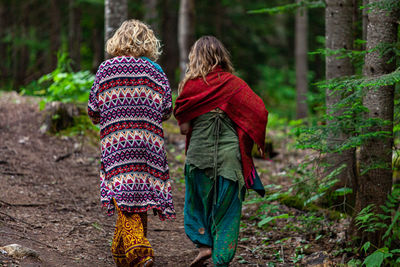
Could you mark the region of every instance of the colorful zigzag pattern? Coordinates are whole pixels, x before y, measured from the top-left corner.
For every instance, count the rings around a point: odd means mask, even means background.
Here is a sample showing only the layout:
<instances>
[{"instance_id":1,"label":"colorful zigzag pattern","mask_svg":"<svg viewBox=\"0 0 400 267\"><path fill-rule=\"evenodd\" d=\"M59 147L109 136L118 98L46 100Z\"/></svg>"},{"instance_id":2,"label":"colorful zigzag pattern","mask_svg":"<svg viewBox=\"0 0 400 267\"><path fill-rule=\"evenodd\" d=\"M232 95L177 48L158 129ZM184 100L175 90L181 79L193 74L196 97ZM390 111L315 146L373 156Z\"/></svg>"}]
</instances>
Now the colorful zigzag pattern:
<instances>
[{"instance_id":1,"label":"colorful zigzag pattern","mask_svg":"<svg viewBox=\"0 0 400 267\"><path fill-rule=\"evenodd\" d=\"M116 200L118 206L121 210L129 212L144 212L150 209L155 209L162 220L166 218L176 217L172 199L168 165L164 145L164 135L162 127L162 119L172 113L172 103L171 92L167 78L158 65L146 58L122 57L116 57L102 63L99 68L89 98L88 109L89 117L100 122L101 154L101 168L100 175L101 201L108 209L110 216L114 213L115 208L112 199Z\"/></svg>"}]
</instances>

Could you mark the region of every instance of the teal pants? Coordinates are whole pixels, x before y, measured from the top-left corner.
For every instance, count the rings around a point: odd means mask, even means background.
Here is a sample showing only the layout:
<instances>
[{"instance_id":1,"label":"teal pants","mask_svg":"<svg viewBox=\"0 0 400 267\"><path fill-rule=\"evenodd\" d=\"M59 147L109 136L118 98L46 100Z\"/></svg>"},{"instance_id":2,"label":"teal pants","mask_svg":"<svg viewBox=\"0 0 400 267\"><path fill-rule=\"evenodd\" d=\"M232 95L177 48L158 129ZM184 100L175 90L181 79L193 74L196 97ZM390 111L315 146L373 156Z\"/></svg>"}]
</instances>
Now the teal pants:
<instances>
[{"instance_id":1,"label":"teal pants","mask_svg":"<svg viewBox=\"0 0 400 267\"><path fill-rule=\"evenodd\" d=\"M186 191L185 196L184 219L185 232L191 241L199 246L207 246L212 248L212 259L215 266L228 266L235 254L238 240L242 204L242 200L239 198L238 183L219 176L216 182L205 175L202 170L186 165L185 170ZM241 197L245 193L242 192Z\"/></svg>"}]
</instances>

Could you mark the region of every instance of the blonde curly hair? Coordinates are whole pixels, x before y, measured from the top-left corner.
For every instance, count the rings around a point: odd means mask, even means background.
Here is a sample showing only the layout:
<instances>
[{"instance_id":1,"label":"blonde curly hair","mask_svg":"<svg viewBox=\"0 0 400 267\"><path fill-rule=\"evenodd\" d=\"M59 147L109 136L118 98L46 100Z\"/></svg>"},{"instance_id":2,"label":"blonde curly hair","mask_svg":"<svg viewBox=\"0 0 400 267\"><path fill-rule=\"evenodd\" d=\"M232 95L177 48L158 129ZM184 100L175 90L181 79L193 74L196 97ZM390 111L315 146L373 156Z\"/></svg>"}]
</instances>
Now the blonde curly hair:
<instances>
[{"instance_id":1,"label":"blonde curly hair","mask_svg":"<svg viewBox=\"0 0 400 267\"><path fill-rule=\"evenodd\" d=\"M139 57L144 56L149 58L154 61L158 59L161 54L161 43L156 37L152 29L148 25L138 20L133 19L124 21L111 38L107 40L106 47L106 52L112 56L128 56Z\"/></svg>"},{"instance_id":2,"label":"blonde curly hair","mask_svg":"<svg viewBox=\"0 0 400 267\"><path fill-rule=\"evenodd\" d=\"M189 60L187 68L185 75L183 79L180 83L178 89L178 93L180 93L187 81L198 77L202 77L207 84L206 75L213 70L216 66L220 66L222 70L230 73L234 73L234 69L230 59L230 55L228 51L221 42L216 37L212 36L203 36L196 41L193 45L189 54Z\"/></svg>"}]
</instances>

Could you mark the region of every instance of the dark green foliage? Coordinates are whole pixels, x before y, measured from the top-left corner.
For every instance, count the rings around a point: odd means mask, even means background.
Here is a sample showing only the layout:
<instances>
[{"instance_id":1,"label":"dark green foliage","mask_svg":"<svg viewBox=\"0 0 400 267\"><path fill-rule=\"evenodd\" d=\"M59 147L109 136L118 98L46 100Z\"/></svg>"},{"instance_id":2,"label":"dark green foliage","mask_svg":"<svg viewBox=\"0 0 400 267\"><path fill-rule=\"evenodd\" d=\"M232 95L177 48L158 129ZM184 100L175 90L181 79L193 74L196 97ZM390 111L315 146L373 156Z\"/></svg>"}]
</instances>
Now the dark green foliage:
<instances>
[{"instance_id":1,"label":"dark green foliage","mask_svg":"<svg viewBox=\"0 0 400 267\"><path fill-rule=\"evenodd\" d=\"M364 243L360 250L365 254L368 255L363 262L367 267L374 266L397 266L400 264L400 249L398 249L400 245L400 185L395 185L392 192L388 197L386 203L380 207L384 213L377 214L373 212L374 205L370 205L365 208L357 215L355 219L357 227L363 231L369 233L373 233L377 231L384 231L383 239L385 240L383 248L374 247L370 242Z\"/></svg>"},{"instance_id":2,"label":"dark green foliage","mask_svg":"<svg viewBox=\"0 0 400 267\"><path fill-rule=\"evenodd\" d=\"M256 92L264 101L270 113L278 114L280 116L288 118L291 118L296 107L295 76L295 72L291 69L275 68L267 66L260 66L259 69L261 74L261 78L254 88Z\"/></svg>"},{"instance_id":3,"label":"dark green foliage","mask_svg":"<svg viewBox=\"0 0 400 267\"><path fill-rule=\"evenodd\" d=\"M45 75L22 91L23 93L31 95L43 96L44 100L40 104L41 109L43 109L46 102L58 101L67 103L71 102L75 103L80 102L86 103L88 100L90 90L94 80L94 75L87 71L72 72L70 65L70 60L67 53L59 53L57 68L50 73Z\"/></svg>"},{"instance_id":4,"label":"dark green foliage","mask_svg":"<svg viewBox=\"0 0 400 267\"><path fill-rule=\"evenodd\" d=\"M301 1L294 3L279 6L275 6L270 8L263 8L255 10L251 10L247 12L250 14L254 14L265 13L271 14L282 13L286 13L290 11L295 11L300 7L304 6L308 8L320 8L325 7L325 2L323 1L310 1L304 0L306 1Z\"/></svg>"},{"instance_id":5,"label":"dark green foliage","mask_svg":"<svg viewBox=\"0 0 400 267\"><path fill-rule=\"evenodd\" d=\"M59 65L54 71L50 73L45 75L39 79L39 84L48 84L46 96L46 101L76 102L87 102L90 90L94 80L94 75L87 71L72 72L62 68L63 67ZM63 63L61 60L59 64Z\"/></svg>"},{"instance_id":6,"label":"dark green foliage","mask_svg":"<svg viewBox=\"0 0 400 267\"><path fill-rule=\"evenodd\" d=\"M375 8L390 11L400 8L400 2L397 0L382 0L382 1L371 3L365 6L360 7L362 8L366 8L371 10Z\"/></svg>"}]
</instances>

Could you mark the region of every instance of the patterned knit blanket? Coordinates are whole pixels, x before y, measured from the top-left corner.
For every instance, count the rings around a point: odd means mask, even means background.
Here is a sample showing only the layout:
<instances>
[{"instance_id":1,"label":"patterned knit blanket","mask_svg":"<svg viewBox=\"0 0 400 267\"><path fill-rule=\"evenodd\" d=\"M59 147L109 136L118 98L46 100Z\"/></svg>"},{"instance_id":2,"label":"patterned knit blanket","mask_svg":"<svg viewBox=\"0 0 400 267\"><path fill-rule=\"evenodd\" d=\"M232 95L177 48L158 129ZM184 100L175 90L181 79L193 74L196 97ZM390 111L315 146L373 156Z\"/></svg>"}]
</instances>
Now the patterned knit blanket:
<instances>
[{"instance_id":1,"label":"patterned knit blanket","mask_svg":"<svg viewBox=\"0 0 400 267\"><path fill-rule=\"evenodd\" d=\"M88 114L95 123L100 123L101 152L101 168L100 172L101 188L101 199L103 206L107 207L110 216L114 213L113 197L121 210L128 212L145 212L152 208L157 212L161 220L175 217L168 166L164 144L164 135L162 127L162 118L167 118L172 111L171 91L167 77L158 65L146 58L122 57L116 57L103 62L98 69L90 94L88 105Z\"/></svg>"}]
</instances>

